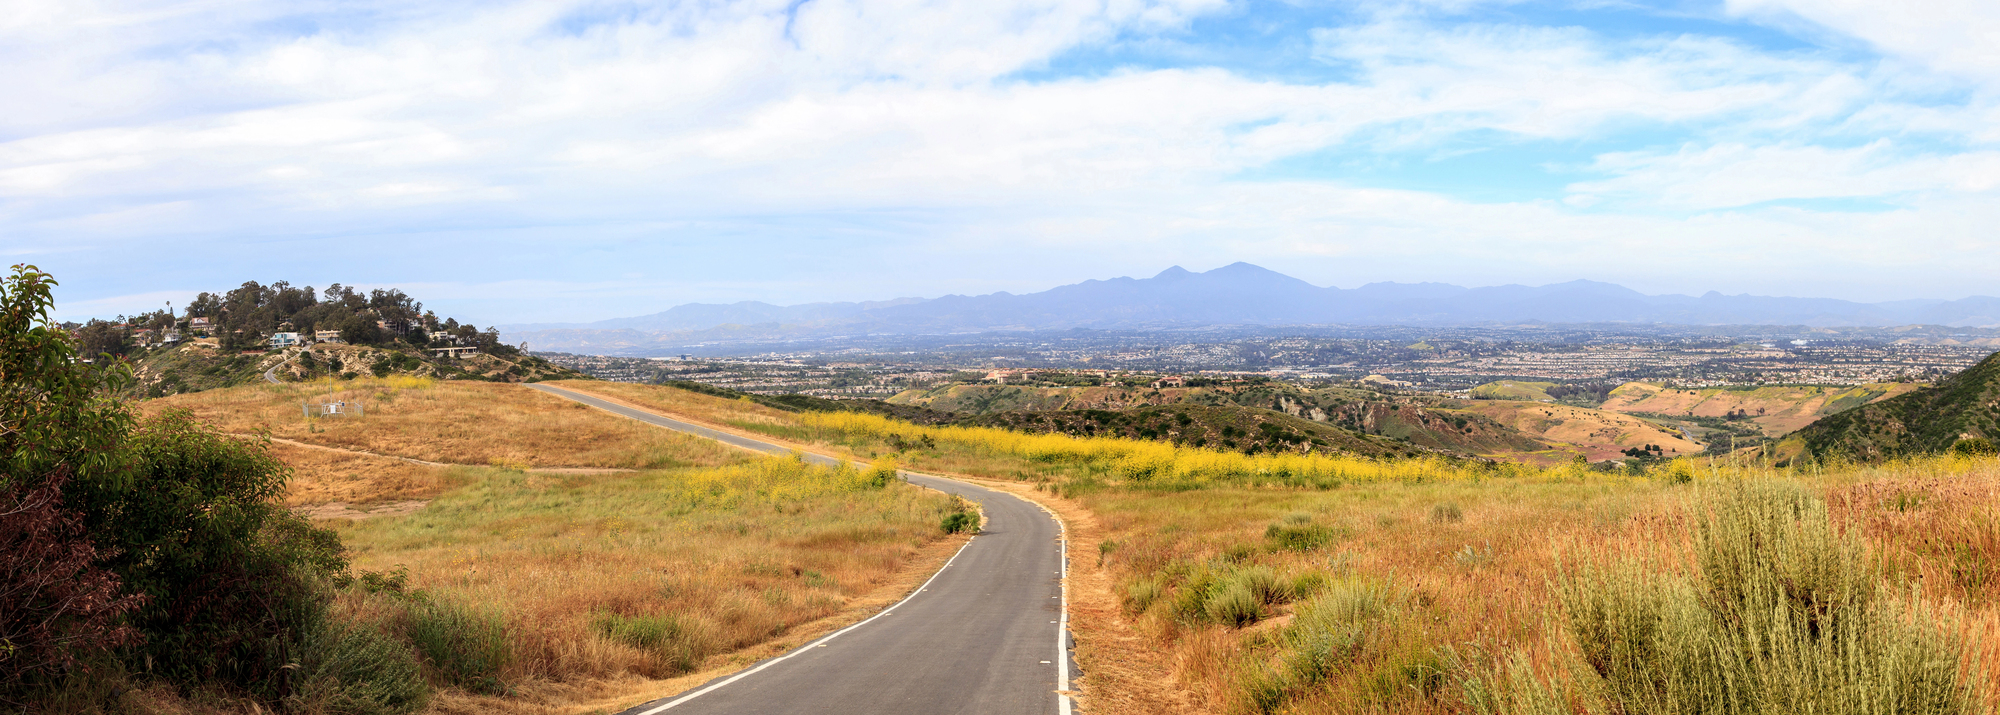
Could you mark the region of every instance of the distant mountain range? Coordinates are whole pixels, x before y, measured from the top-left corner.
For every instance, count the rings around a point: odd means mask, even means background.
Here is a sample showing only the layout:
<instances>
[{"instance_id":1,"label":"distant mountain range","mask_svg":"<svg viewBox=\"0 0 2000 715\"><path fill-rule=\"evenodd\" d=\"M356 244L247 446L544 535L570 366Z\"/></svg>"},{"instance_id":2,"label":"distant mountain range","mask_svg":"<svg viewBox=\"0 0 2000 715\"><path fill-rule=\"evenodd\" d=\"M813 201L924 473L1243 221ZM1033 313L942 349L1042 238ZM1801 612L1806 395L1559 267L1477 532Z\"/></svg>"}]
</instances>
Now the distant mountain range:
<instances>
[{"instance_id":1,"label":"distant mountain range","mask_svg":"<svg viewBox=\"0 0 2000 715\"><path fill-rule=\"evenodd\" d=\"M1367 325L1460 326L1531 323L1610 323L1706 325L1892 326L1918 324L1970 327L2000 326L2000 297L1862 303L1831 299L1734 295L1648 295L1613 284L1581 280L1535 287L1516 285L1470 288L1438 283L1375 283L1352 289L1318 286L1257 266L1241 262L1198 274L1176 266L1148 279L1092 280L1025 295L1002 292L985 295L781 306L751 301L728 304L685 304L656 314L586 323L499 326L508 342L528 341L534 349L585 352L722 341L836 335L924 334L1047 329L1146 329L1228 325Z\"/></svg>"}]
</instances>

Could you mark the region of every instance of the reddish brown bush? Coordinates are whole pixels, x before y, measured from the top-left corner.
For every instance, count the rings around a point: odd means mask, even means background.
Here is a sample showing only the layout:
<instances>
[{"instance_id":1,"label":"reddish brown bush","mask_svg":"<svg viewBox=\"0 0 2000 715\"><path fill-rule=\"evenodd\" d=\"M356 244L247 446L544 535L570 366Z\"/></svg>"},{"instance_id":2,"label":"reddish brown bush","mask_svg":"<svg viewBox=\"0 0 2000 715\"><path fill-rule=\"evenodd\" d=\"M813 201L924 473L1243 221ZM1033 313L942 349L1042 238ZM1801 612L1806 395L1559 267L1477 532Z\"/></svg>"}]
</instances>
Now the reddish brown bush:
<instances>
[{"instance_id":1,"label":"reddish brown bush","mask_svg":"<svg viewBox=\"0 0 2000 715\"><path fill-rule=\"evenodd\" d=\"M119 596L120 584L114 575L98 566L99 552L82 532L79 516L61 508L61 486L67 481L68 469L62 469L31 489L18 480L0 496L0 700L19 705L19 695L39 681L78 666L88 654L132 643L137 635L130 627L120 624L120 616L140 606L143 596Z\"/></svg>"}]
</instances>

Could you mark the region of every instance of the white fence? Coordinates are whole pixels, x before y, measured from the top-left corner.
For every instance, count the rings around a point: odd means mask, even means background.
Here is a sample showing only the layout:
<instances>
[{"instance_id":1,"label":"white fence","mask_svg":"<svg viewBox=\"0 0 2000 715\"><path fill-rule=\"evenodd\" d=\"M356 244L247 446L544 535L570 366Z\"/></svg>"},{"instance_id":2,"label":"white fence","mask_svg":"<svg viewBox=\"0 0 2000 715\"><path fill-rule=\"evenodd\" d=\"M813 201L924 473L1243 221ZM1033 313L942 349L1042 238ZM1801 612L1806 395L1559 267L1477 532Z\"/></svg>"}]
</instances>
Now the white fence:
<instances>
[{"instance_id":1,"label":"white fence","mask_svg":"<svg viewBox=\"0 0 2000 715\"><path fill-rule=\"evenodd\" d=\"M339 401L341 402L307 403L301 403L306 418L338 416L352 416L359 417L364 415L364 406L360 401L351 402Z\"/></svg>"}]
</instances>

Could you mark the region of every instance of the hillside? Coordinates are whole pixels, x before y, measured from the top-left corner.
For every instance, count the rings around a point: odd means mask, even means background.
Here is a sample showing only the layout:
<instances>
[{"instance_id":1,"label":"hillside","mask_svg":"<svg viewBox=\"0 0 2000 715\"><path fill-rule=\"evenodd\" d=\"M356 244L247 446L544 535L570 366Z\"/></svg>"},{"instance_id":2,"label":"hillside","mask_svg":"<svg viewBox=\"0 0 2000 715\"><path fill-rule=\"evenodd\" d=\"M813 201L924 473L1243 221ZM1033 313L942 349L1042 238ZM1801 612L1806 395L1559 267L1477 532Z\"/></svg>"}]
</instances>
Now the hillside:
<instances>
[{"instance_id":1,"label":"hillside","mask_svg":"<svg viewBox=\"0 0 2000 715\"><path fill-rule=\"evenodd\" d=\"M892 402L976 415L1013 412L1129 410L1172 405L1249 408L1285 414L1305 422L1339 428L1356 434L1383 437L1434 451L1498 457L1549 450L1551 446L1481 415L1466 411L1460 401L1441 401L1434 398L1397 397L1364 389L1341 387L1306 389L1291 385L1266 383L1193 388L1075 387L1039 387L1004 385L952 385L927 391L910 391L892 398Z\"/></svg>"},{"instance_id":2,"label":"hillside","mask_svg":"<svg viewBox=\"0 0 2000 715\"><path fill-rule=\"evenodd\" d=\"M372 376L404 375L452 380L515 382L580 378L580 374L537 357L469 354L454 358L438 357L398 344L387 347L328 343L263 352L232 352L221 349L213 340L200 340L174 346L135 350L125 355L137 379L132 392L146 397L159 397L264 382L268 370L282 382L295 382L323 378L347 379Z\"/></svg>"},{"instance_id":3,"label":"hillside","mask_svg":"<svg viewBox=\"0 0 2000 715\"><path fill-rule=\"evenodd\" d=\"M1766 437L1780 437L1794 432L1819 419L1877 401L1912 392L1920 387L1914 383L1877 383L1854 386L1775 386L1686 389L1672 389L1651 383L1631 382L1614 389L1599 409L1620 413L1719 418L1755 425Z\"/></svg>"},{"instance_id":4,"label":"hillside","mask_svg":"<svg viewBox=\"0 0 2000 715\"><path fill-rule=\"evenodd\" d=\"M2000 352L1978 364L1931 387L1920 389L1821 419L1796 433L1797 443L1811 457L1822 460L1839 458L1867 461L1945 452L1963 438L2000 439Z\"/></svg>"},{"instance_id":5,"label":"hillside","mask_svg":"<svg viewBox=\"0 0 2000 715\"><path fill-rule=\"evenodd\" d=\"M1120 410L1093 410L1008 411L964 418L954 423L962 426L995 427L1030 433L1055 433L1087 437L1110 437L1163 441L1199 448L1225 449L1250 454L1269 452L1332 452L1374 457L1416 456L1424 451L1454 451L1380 435L1373 435L1317 422L1276 411L1231 405L1215 406L1176 404Z\"/></svg>"}]
</instances>

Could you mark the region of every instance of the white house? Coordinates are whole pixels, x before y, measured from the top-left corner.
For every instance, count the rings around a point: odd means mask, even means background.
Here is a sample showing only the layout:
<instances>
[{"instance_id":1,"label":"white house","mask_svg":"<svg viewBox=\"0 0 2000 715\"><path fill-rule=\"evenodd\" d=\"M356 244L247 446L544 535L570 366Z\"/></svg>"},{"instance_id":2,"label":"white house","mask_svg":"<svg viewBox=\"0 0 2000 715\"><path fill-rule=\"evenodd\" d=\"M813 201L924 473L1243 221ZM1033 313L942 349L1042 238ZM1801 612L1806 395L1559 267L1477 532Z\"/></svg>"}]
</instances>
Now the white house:
<instances>
[{"instance_id":1,"label":"white house","mask_svg":"<svg viewBox=\"0 0 2000 715\"><path fill-rule=\"evenodd\" d=\"M295 332L280 332L273 334L270 338L269 343L271 348L278 349L300 345L300 334Z\"/></svg>"}]
</instances>

